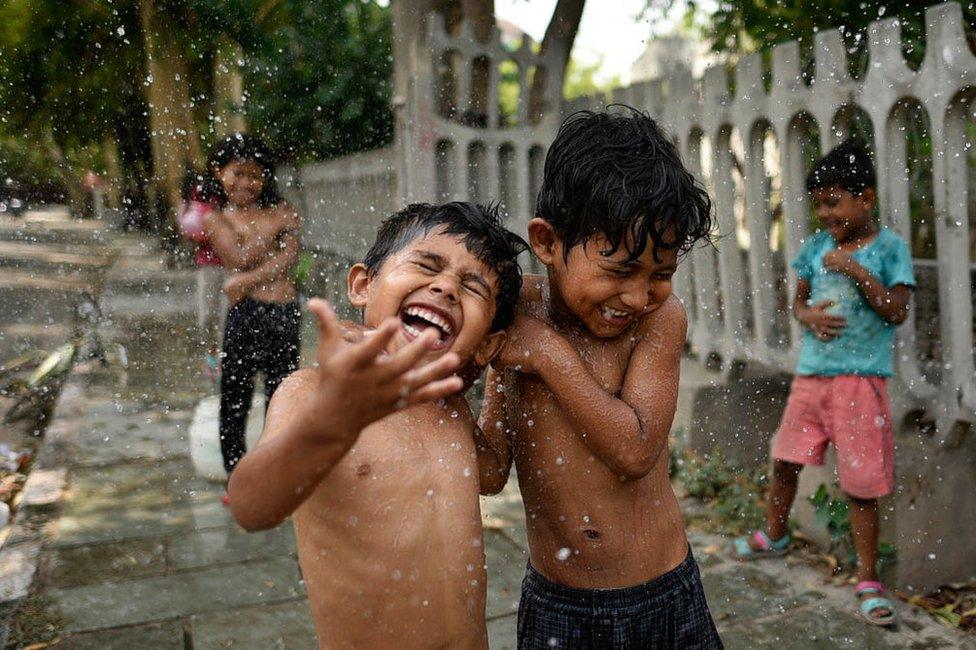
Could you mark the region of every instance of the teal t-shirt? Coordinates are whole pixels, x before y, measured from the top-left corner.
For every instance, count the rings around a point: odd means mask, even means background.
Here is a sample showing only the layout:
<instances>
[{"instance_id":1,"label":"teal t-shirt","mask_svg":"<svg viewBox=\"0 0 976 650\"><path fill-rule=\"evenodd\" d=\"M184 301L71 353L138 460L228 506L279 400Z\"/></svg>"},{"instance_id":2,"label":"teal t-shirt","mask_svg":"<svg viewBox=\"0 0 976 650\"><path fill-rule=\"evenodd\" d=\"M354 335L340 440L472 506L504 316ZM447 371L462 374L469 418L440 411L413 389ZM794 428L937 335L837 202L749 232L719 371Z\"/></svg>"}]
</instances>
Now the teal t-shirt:
<instances>
[{"instance_id":1,"label":"teal t-shirt","mask_svg":"<svg viewBox=\"0 0 976 650\"><path fill-rule=\"evenodd\" d=\"M833 239L825 230L812 236L804 243L792 264L799 277L808 280L811 289L809 305L830 299L835 303L829 310L846 318L846 326L838 337L830 341L822 341L806 329L796 372L800 375L834 376L839 375L891 376L893 372L893 348L895 325L886 322L871 308L853 280L842 274L824 269L822 261L825 254L837 247ZM889 229L881 228L876 238L866 246L852 253L852 258L888 288L898 285L915 286L911 254L907 242Z\"/></svg>"}]
</instances>

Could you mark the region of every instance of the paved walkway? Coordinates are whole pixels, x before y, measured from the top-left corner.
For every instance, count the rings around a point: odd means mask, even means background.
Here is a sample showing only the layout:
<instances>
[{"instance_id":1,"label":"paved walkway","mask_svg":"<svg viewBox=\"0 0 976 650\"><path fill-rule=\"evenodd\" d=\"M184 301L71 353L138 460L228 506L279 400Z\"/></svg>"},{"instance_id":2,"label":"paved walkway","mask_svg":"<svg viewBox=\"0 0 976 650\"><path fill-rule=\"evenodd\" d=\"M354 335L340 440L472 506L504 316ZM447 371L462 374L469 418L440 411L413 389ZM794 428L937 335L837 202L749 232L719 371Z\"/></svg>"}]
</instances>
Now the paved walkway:
<instances>
[{"instance_id":1,"label":"paved walkway","mask_svg":"<svg viewBox=\"0 0 976 650\"><path fill-rule=\"evenodd\" d=\"M220 487L195 478L189 456L188 430L194 404L208 389L198 370L196 346L187 316L176 309L145 311L131 299L113 315L111 338L127 342L130 369L112 369L74 378L67 390L48 434L48 442L68 449L68 484L51 546L43 553L36 591L47 598L47 608L65 620L61 648L309 648L315 645L290 524L266 533L247 534L237 527L219 501ZM853 617L854 599L849 589L825 584L822 571L790 560L741 565L724 558L724 541L720 536L696 533L690 537L702 570L711 608L728 648L976 648L975 642L939 625L924 613L901 606L903 623L897 633L869 627ZM526 562L524 517L514 482L500 496L484 500L489 586L488 616L492 648L514 648L515 618L520 579Z\"/></svg>"}]
</instances>

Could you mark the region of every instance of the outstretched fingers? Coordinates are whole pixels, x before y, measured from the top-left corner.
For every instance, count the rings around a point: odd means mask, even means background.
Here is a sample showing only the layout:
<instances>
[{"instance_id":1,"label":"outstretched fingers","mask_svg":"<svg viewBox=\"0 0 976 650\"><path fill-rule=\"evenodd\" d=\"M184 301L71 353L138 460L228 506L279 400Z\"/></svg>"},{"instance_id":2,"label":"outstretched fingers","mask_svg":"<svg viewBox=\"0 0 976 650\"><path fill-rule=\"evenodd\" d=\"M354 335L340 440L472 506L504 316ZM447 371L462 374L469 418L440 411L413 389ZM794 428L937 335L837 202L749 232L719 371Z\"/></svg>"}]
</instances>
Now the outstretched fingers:
<instances>
[{"instance_id":1,"label":"outstretched fingers","mask_svg":"<svg viewBox=\"0 0 976 650\"><path fill-rule=\"evenodd\" d=\"M459 377L455 375L449 377L428 383L415 391L411 391L406 398L406 405L413 405L425 402L429 402L444 398L459 392L463 387L463 380Z\"/></svg>"},{"instance_id":2,"label":"outstretched fingers","mask_svg":"<svg viewBox=\"0 0 976 650\"><path fill-rule=\"evenodd\" d=\"M349 359L354 367L364 367L370 365L383 353L399 327L400 321L396 318L387 318L370 335L365 337L360 341L352 345L349 351Z\"/></svg>"},{"instance_id":3,"label":"outstretched fingers","mask_svg":"<svg viewBox=\"0 0 976 650\"><path fill-rule=\"evenodd\" d=\"M437 334L431 329L427 329L419 336L397 351L384 361L382 375L383 379L391 379L399 376L416 367L418 363L431 348L437 339Z\"/></svg>"},{"instance_id":4,"label":"outstretched fingers","mask_svg":"<svg viewBox=\"0 0 976 650\"><path fill-rule=\"evenodd\" d=\"M455 353L450 352L438 358L415 369L404 371L403 380L409 391L413 391L433 382L450 377L458 369L459 359Z\"/></svg>"},{"instance_id":5,"label":"outstretched fingers","mask_svg":"<svg viewBox=\"0 0 976 650\"><path fill-rule=\"evenodd\" d=\"M317 325L319 340L319 345L328 347L335 344L339 336L339 326L338 319L332 307L327 301L318 298L314 298L308 301L308 307L315 317Z\"/></svg>"}]
</instances>

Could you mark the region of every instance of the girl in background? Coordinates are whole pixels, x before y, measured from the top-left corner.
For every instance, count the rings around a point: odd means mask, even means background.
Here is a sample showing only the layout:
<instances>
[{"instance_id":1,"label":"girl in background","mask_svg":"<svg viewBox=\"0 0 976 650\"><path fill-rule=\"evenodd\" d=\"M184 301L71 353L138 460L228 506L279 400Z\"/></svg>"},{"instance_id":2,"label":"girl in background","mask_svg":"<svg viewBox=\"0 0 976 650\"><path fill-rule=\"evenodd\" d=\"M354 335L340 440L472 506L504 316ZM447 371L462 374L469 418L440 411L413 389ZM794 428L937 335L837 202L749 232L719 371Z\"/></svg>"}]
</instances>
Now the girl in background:
<instances>
[{"instance_id":1,"label":"girl in background","mask_svg":"<svg viewBox=\"0 0 976 650\"><path fill-rule=\"evenodd\" d=\"M225 324L221 357L219 430L224 466L229 475L245 452L246 423L254 389L254 377L259 372L263 374L266 404L284 377L298 368L300 311L293 274L300 247L298 214L279 196L271 152L258 138L238 133L227 137L215 145L207 164L214 208L203 218L203 230L228 273L222 289L230 305Z\"/></svg>"}]
</instances>

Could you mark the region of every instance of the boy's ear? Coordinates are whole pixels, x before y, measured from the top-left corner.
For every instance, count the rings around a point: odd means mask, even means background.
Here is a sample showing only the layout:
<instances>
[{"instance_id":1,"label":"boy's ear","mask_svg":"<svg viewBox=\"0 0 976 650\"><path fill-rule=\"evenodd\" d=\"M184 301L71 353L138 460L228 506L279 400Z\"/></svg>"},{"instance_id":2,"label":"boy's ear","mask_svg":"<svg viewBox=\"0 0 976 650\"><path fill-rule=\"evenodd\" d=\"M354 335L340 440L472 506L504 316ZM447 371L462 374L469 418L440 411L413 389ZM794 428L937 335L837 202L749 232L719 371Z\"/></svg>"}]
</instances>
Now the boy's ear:
<instances>
[{"instance_id":1,"label":"boy's ear","mask_svg":"<svg viewBox=\"0 0 976 650\"><path fill-rule=\"evenodd\" d=\"M866 210L870 211L873 209L877 199L876 190L872 187L867 187L860 193L859 197Z\"/></svg>"},{"instance_id":2,"label":"boy's ear","mask_svg":"<svg viewBox=\"0 0 976 650\"><path fill-rule=\"evenodd\" d=\"M502 349L507 339L507 334L503 331L499 331L487 335L475 352L474 357L475 364L480 367L487 367L494 358Z\"/></svg>"},{"instance_id":3,"label":"boy's ear","mask_svg":"<svg viewBox=\"0 0 976 650\"><path fill-rule=\"evenodd\" d=\"M368 290L371 279L368 269L363 263L356 263L350 268L347 279L347 289L349 300L354 307L361 309L365 307L367 302Z\"/></svg>"},{"instance_id":4,"label":"boy's ear","mask_svg":"<svg viewBox=\"0 0 976 650\"><path fill-rule=\"evenodd\" d=\"M558 238L551 224L542 218L537 217L530 220L527 227L530 245L534 253L544 265L551 265L557 254L558 243Z\"/></svg>"}]
</instances>

